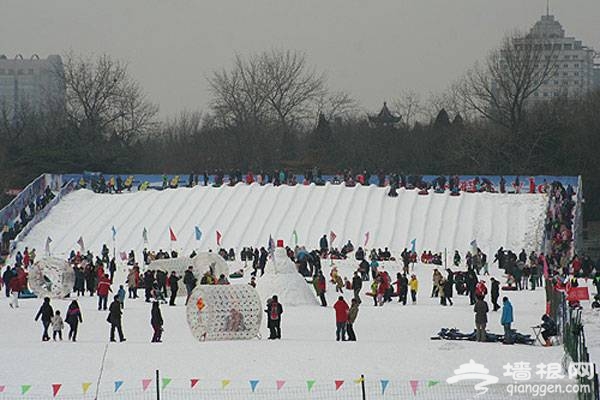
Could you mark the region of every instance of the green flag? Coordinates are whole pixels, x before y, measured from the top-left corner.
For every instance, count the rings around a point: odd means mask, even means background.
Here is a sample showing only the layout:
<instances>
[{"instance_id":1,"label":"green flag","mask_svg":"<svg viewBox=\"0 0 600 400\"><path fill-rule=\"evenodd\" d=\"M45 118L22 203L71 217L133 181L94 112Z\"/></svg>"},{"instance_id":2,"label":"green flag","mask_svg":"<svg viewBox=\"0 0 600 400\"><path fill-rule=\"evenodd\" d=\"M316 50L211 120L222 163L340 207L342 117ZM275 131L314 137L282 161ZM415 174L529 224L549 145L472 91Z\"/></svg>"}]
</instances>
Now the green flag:
<instances>
[{"instance_id":1,"label":"green flag","mask_svg":"<svg viewBox=\"0 0 600 400\"><path fill-rule=\"evenodd\" d=\"M21 392L23 396L25 394L31 389L32 385L21 385Z\"/></svg>"},{"instance_id":2,"label":"green flag","mask_svg":"<svg viewBox=\"0 0 600 400\"><path fill-rule=\"evenodd\" d=\"M309 392L310 392L316 382L315 380L310 380L306 381L307 385L307 388Z\"/></svg>"},{"instance_id":3,"label":"green flag","mask_svg":"<svg viewBox=\"0 0 600 400\"><path fill-rule=\"evenodd\" d=\"M298 244L298 236L296 230L294 230L292 234L293 239L294 243L294 246L297 246Z\"/></svg>"}]
</instances>

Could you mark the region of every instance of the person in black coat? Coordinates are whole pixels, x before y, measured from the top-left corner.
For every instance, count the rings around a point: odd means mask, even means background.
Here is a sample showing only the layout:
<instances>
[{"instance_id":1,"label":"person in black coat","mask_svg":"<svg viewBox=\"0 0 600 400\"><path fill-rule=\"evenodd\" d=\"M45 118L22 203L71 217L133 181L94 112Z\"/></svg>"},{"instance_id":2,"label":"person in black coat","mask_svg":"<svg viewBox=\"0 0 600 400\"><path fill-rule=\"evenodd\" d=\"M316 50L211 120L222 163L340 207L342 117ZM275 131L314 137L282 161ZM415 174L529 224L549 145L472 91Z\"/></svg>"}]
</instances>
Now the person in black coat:
<instances>
[{"instance_id":1,"label":"person in black coat","mask_svg":"<svg viewBox=\"0 0 600 400\"><path fill-rule=\"evenodd\" d=\"M82 319L82 315L77 301L73 300L69 306L66 315L65 322L69 325L70 329L67 337L75 343L76 339L78 328L78 324L83 322Z\"/></svg>"},{"instance_id":2,"label":"person in black coat","mask_svg":"<svg viewBox=\"0 0 600 400\"><path fill-rule=\"evenodd\" d=\"M169 305L171 306L175 306L175 300L177 295L178 289L178 282L181 278L177 276L175 271L172 271L170 276L169 277L169 283L171 291L171 293Z\"/></svg>"},{"instance_id":3,"label":"person in black coat","mask_svg":"<svg viewBox=\"0 0 600 400\"><path fill-rule=\"evenodd\" d=\"M50 339L48 333L48 329L50 325L52 317L54 316L54 312L52 307L50 304L50 300L48 297L44 297L43 303L35 317L35 322L41 317L42 322L44 330L43 332L42 341L49 341Z\"/></svg>"},{"instance_id":4,"label":"person in black coat","mask_svg":"<svg viewBox=\"0 0 600 400\"><path fill-rule=\"evenodd\" d=\"M274 295L267 304L267 308L265 311L267 314L268 321L268 325L270 332L269 339L281 339L281 331L280 327L281 317L283 310L282 305L278 301L277 295Z\"/></svg>"},{"instance_id":5,"label":"person in black coat","mask_svg":"<svg viewBox=\"0 0 600 400\"><path fill-rule=\"evenodd\" d=\"M360 296L360 292L362 288L363 281L361 277L358 272L359 271L355 271L354 274L352 281L352 288L354 293L354 297L357 301L359 305L361 303Z\"/></svg>"},{"instance_id":6,"label":"person in black coat","mask_svg":"<svg viewBox=\"0 0 600 400\"><path fill-rule=\"evenodd\" d=\"M497 301L499 297L499 281L492 277L491 280L491 299L493 306L493 311L497 311L500 307Z\"/></svg>"},{"instance_id":7,"label":"person in black coat","mask_svg":"<svg viewBox=\"0 0 600 400\"><path fill-rule=\"evenodd\" d=\"M154 301L152 305L151 314L151 325L153 329L153 336L151 342L155 343L156 342L162 342L161 338L163 329L162 327L164 322L162 316L161 311L159 307L159 302Z\"/></svg>"},{"instance_id":8,"label":"person in black coat","mask_svg":"<svg viewBox=\"0 0 600 400\"><path fill-rule=\"evenodd\" d=\"M107 320L111 325L110 338L110 342L115 342L115 328L118 332L119 338L121 342L126 340L123 334L122 329L122 324L121 320L122 316L122 311L121 304L118 298L118 296L114 296L114 300L109 307L109 312Z\"/></svg>"}]
</instances>

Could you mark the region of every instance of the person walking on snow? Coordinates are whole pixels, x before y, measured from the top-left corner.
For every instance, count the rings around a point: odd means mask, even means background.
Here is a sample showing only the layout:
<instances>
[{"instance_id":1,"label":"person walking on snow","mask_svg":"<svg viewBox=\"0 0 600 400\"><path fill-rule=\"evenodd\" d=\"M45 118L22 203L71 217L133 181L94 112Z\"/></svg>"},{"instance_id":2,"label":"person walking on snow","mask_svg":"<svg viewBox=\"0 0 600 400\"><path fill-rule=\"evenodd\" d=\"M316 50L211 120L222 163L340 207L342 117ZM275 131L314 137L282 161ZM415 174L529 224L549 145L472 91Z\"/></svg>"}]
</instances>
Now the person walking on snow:
<instances>
[{"instance_id":1,"label":"person walking on snow","mask_svg":"<svg viewBox=\"0 0 600 400\"><path fill-rule=\"evenodd\" d=\"M269 302L266 310L268 317L268 326L270 330L270 334L269 339L281 339L281 326L280 328L281 320L281 316L283 312L283 307L278 301L277 295L273 295Z\"/></svg>"},{"instance_id":2,"label":"person walking on snow","mask_svg":"<svg viewBox=\"0 0 600 400\"><path fill-rule=\"evenodd\" d=\"M417 295L419 283L417 278L415 274L412 274L410 279L409 284L411 295L412 303L416 305L417 299Z\"/></svg>"},{"instance_id":3,"label":"person walking on snow","mask_svg":"<svg viewBox=\"0 0 600 400\"><path fill-rule=\"evenodd\" d=\"M115 342L115 329L117 330L119 337L121 343L127 339L123 336L122 325L122 311L121 304L118 299L119 298L115 294L113 302L109 305L109 313L107 318L107 322L111 323L110 340L111 342Z\"/></svg>"},{"instance_id":4,"label":"person walking on snow","mask_svg":"<svg viewBox=\"0 0 600 400\"><path fill-rule=\"evenodd\" d=\"M497 302L499 297L499 281L492 277L491 280L491 300L493 307L493 311L497 311L500 307Z\"/></svg>"},{"instance_id":5,"label":"person walking on snow","mask_svg":"<svg viewBox=\"0 0 600 400\"><path fill-rule=\"evenodd\" d=\"M43 303L35 317L35 322L41 317L42 322L44 330L42 337L42 341L46 341L51 340L48 333L48 329L51 323L52 317L54 316L54 312L52 307L50 304L50 298L44 297Z\"/></svg>"},{"instance_id":6,"label":"person walking on snow","mask_svg":"<svg viewBox=\"0 0 600 400\"><path fill-rule=\"evenodd\" d=\"M178 282L181 278L177 276L175 271L172 271L170 276L169 279L169 284L171 291L171 293L169 305L171 306L175 306L175 300L177 295L178 289Z\"/></svg>"},{"instance_id":7,"label":"person walking on snow","mask_svg":"<svg viewBox=\"0 0 600 400\"><path fill-rule=\"evenodd\" d=\"M56 310L54 316L53 316L51 321L53 330L53 340L56 341L58 335L59 340L62 341L62 331L64 327L64 323L59 310Z\"/></svg>"},{"instance_id":8,"label":"person walking on snow","mask_svg":"<svg viewBox=\"0 0 600 400\"><path fill-rule=\"evenodd\" d=\"M98 310L107 310L107 300L109 292L112 292L110 280L108 274L104 274L100 279L97 286L98 302Z\"/></svg>"},{"instance_id":9,"label":"person walking on snow","mask_svg":"<svg viewBox=\"0 0 600 400\"><path fill-rule=\"evenodd\" d=\"M77 301L73 300L69 306L66 315L65 321L69 326L68 340L76 341L76 339L78 328L78 324L83 322L82 319L82 315Z\"/></svg>"},{"instance_id":10,"label":"person walking on snow","mask_svg":"<svg viewBox=\"0 0 600 400\"><path fill-rule=\"evenodd\" d=\"M353 326L358 314L360 302L354 297L351 301L351 305L348 314L348 320L346 328L348 336L348 341L356 341L356 336L354 331Z\"/></svg>"},{"instance_id":11,"label":"person walking on snow","mask_svg":"<svg viewBox=\"0 0 600 400\"><path fill-rule=\"evenodd\" d=\"M151 325L153 329L153 336L151 342L154 343L158 342L162 342L161 338L163 329L162 327L164 323L158 301L154 301L152 305L151 314Z\"/></svg>"},{"instance_id":12,"label":"person walking on snow","mask_svg":"<svg viewBox=\"0 0 600 400\"><path fill-rule=\"evenodd\" d=\"M345 301L343 296L339 296L338 301L334 304L333 308L335 309L336 321L336 341L346 341L346 327L348 320L348 316L349 306Z\"/></svg>"}]
</instances>

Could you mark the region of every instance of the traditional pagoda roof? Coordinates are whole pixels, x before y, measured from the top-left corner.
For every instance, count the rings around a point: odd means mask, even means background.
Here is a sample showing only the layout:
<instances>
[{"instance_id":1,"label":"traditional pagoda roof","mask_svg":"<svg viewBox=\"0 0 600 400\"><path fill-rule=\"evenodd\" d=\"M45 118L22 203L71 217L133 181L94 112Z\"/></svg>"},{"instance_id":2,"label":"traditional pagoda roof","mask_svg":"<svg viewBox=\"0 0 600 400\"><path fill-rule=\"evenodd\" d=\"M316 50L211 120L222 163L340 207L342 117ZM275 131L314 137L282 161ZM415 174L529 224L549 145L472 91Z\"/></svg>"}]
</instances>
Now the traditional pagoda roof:
<instances>
[{"instance_id":1,"label":"traditional pagoda roof","mask_svg":"<svg viewBox=\"0 0 600 400\"><path fill-rule=\"evenodd\" d=\"M378 124L394 124L400 122L401 116L397 114L390 112L385 101L381 110L377 115L371 115L368 117L370 122Z\"/></svg>"}]
</instances>

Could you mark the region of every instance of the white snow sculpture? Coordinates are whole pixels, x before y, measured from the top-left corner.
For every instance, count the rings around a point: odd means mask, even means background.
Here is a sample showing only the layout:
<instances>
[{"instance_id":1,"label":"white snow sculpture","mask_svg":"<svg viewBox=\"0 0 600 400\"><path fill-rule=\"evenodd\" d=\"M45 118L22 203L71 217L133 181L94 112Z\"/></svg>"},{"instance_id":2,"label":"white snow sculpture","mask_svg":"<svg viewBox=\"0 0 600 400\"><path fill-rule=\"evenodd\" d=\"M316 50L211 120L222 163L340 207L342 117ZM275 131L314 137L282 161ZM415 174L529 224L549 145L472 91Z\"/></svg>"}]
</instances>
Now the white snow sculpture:
<instances>
[{"instance_id":1,"label":"white snow sculpture","mask_svg":"<svg viewBox=\"0 0 600 400\"><path fill-rule=\"evenodd\" d=\"M252 339L258 336L263 312L260 299L256 290L248 285L198 285L193 292L186 308L187 320L193 335L200 341L213 340L223 340Z\"/></svg>"},{"instance_id":2,"label":"white snow sculpture","mask_svg":"<svg viewBox=\"0 0 600 400\"><path fill-rule=\"evenodd\" d=\"M185 271L192 265L194 275L199 283L202 276L206 271L211 271L217 279L222 274L229 278L229 267L222 257L217 254L210 252L197 253L193 258L185 257L181 257L155 260L151 261L148 268L152 270L161 270L170 275L171 271L175 271L179 277L183 278ZM178 296L187 296L186 288L181 279L179 285Z\"/></svg>"},{"instance_id":3,"label":"white snow sculpture","mask_svg":"<svg viewBox=\"0 0 600 400\"><path fill-rule=\"evenodd\" d=\"M298 305L314 305L318 304L314 290L298 272L295 263L287 256L282 240L278 240L276 248L273 255L267 262L265 269L265 274L257 280L256 288L264 304L266 304L266 300L270 298L274 295L278 295L279 302L284 306L289 305L293 306Z\"/></svg>"},{"instance_id":4,"label":"white snow sculpture","mask_svg":"<svg viewBox=\"0 0 600 400\"><path fill-rule=\"evenodd\" d=\"M75 276L72 268L67 261L58 258L50 257L37 260L29 269L28 282L31 291L39 297L63 298L70 294L74 285Z\"/></svg>"}]
</instances>

